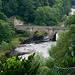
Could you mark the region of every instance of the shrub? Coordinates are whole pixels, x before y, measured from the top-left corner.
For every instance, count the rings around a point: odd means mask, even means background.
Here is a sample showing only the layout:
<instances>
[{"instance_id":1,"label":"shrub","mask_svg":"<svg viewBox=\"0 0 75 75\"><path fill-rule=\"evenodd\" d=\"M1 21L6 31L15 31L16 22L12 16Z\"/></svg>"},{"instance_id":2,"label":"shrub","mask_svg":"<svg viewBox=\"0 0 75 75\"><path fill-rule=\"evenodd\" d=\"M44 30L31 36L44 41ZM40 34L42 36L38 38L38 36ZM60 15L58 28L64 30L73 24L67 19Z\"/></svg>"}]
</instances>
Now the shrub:
<instances>
[{"instance_id":1,"label":"shrub","mask_svg":"<svg viewBox=\"0 0 75 75\"><path fill-rule=\"evenodd\" d=\"M2 41L2 43L0 45L0 50L8 50L12 49L12 46L4 41Z\"/></svg>"},{"instance_id":2,"label":"shrub","mask_svg":"<svg viewBox=\"0 0 75 75\"><path fill-rule=\"evenodd\" d=\"M22 59L22 62L21 60L20 62L21 58L18 58L18 55L17 55L14 57L6 59L3 59L3 62L2 60L3 64L3 65L0 64L1 65L1 69L3 72L0 71L0 75L35 75L38 69L39 65L34 67L32 67L32 61L34 57L34 54L30 56L29 55L28 60Z\"/></svg>"},{"instance_id":3,"label":"shrub","mask_svg":"<svg viewBox=\"0 0 75 75\"><path fill-rule=\"evenodd\" d=\"M27 32L23 30L17 30L16 32L17 34L21 34L26 37L28 37L29 36Z\"/></svg>"}]
</instances>

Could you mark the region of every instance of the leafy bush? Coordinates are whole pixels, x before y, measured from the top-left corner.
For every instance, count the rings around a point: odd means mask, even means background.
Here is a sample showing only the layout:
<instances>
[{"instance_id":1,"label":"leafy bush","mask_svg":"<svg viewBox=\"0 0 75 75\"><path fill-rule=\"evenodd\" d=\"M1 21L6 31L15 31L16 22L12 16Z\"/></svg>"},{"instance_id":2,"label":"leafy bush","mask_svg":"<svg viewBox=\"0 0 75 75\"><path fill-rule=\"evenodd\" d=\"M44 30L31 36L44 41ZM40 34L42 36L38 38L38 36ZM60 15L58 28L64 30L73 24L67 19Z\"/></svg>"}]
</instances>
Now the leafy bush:
<instances>
[{"instance_id":1,"label":"leafy bush","mask_svg":"<svg viewBox=\"0 0 75 75\"><path fill-rule=\"evenodd\" d=\"M53 73L52 69L50 72L50 69L54 67L55 62L53 61L55 60L50 57L48 58L44 58L42 54L42 53L37 52L39 53L35 54L34 58L32 62L32 65L33 67L38 65L39 64L40 64L37 72L38 74L39 75L54 75L51 73Z\"/></svg>"},{"instance_id":2,"label":"leafy bush","mask_svg":"<svg viewBox=\"0 0 75 75\"><path fill-rule=\"evenodd\" d=\"M12 49L12 48L11 44L4 42L6 41L1 41L3 42L0 44L0 50L8 50Z\"/></svg>"},{"instance_id":3,"label":"leafy bush","mask_svg":"<svg viewBox=\"0 0 75 75\"><path fill-rule=\"evenodd\" d=\"M0 13L0 19L6 21L7 21L7 17L1 12Z\"/></svg>"},{"instance_id":4,"label":"leafy bush","mask_svg":"<svg viewBox=\"0 0 75 75\"><path fill-rule=\"evenodd\" d=\"M71 15L69 15L67 19L66 17L65 23L64 23L66 27L69 26L70 28L70 25L75 24L75 14Z\"/></svg>"},{"instance_id":5,"label":"leafy bush","mask_svg":"<svg viewBox=\"0 0 75 75\"><path fill-rule=\"evenodd\" d=\"M23 30L17 30L16 32L17 34L21 34L26 37L28 37L29 36L27 32Z\"/></svg>"},{"instance_id":6,"label":"leafy bush","mask_svg":"<svg viewBox=\"0 0 75 75\"><path fill-rule=\"evenodd\" d=\"M46 62L46 66L49 68L53 68L54 66L54 59L50 57L45 60Z\"/></svg>"},{"instance_id":7,"label":"leafy bush","mask_svg":"<svg viewBox=\"0 0 75 75\"><path fill-rule=\"evenodd\" d=\"M2 21L1 19L0 24L0 42L4 41L9 42L12 37L13 39L13 37L15 33L14 29L13 31L9 23L8 22L4 22L4 20Z\"/></svg>"},{"instance_id":8,"label":"leafy bush","mask_svg":"<svg viewBox=\"0 0 75 75\"><path fill-rule=\"evenodd\" d=\"M20 37L19 40L21 42L25 41L25 40L29 38L27 37Z\"/></svg>"},{"instance_id":9,"label":"leafy bush","mask_svg":"<svg viewBox=\"0 0 75 75\"><path fill-rule=\"evenodd\" d=\"M18 58L18 55L17 55L14 57L6 59L5 58L1 60L3 64L2 66L0 63L1 67L0 75L35 75L39 67L39 63L38 66L32 67L32 61L34 57L34 54L30 56L29 55L28 60L22 59L22 62L21 60L20 62L21 58Z\"/></svg>"},{"instance_id":10,"label":"leafy bush","mask_svg":"<svg viewBox=\"0 0 75 75\"><path fill-rule=\"evenodd\" d=\"M19 40L15 40L10 42L13 44L17 44L21 42Z\"/></svg>"},{"instance_id":11,"label":"leafy bush","mask_svg":"<svg viewBox=\"0 0 75 75\"><path fill-rule=\"evenodd\" d=\"M42 54L42 53L37 52L39 53L35 54L33 61L32 66L37 66L40 62L40 66L45 66L45 59Z\"/></svg>"}]
</instances>

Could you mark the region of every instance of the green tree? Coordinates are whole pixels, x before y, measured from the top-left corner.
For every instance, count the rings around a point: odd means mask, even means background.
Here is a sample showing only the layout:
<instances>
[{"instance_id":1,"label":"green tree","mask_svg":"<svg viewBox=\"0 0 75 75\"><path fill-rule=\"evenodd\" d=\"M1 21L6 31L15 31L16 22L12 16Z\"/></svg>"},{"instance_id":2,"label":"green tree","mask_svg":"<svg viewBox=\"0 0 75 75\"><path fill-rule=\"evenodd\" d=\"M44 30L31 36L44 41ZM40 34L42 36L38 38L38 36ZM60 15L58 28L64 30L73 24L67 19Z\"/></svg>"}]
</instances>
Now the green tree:
<instances>
[{"instance_id":1,"label":"green tree","mask_svg":"<svg viewBox=\"0 0 75 75\"><path fill-rule=\"evenodd\" d=\"M35 9L37 9L37 8L42 6L40 0L33 0L34 2Z\"/></svg>"},{"instance_id":2,"label":"green tree","mask_svg":"<svg viewBox=\"0 0 75 75\"><path fill-rule=\"evenodd\" d=\"M64 24L66 25L64 26L70 26L71 24L75 24L75 14L71 15L69 15L67 19L66 19Z\"/></svg>"},{"instance_id":3,"label":"green tree","mask_svg":"<svg viewBox=\"0 0 75 75\"><path fill-rule=\"evenodd\" d=\"M1 11L0 13L0 42L3 41L8 41L14 36L15 32L14 29L15 31L14 25L11 21L7 19L6 15L4 15Z\"/></svg>"},{"instance_id":4,"label":"green tree","mask_svg":"<svg viewBox=\"0 0 75 75\"><path fill-rule=\"evenodd\" d=\"M2 20L0 20L0 42L3 41L8 41L13 37L14 33L14 32L11 28L9 24L10 23L5 22Z\"/></svg>"},{"instance_id":5,"label":"green tree","mask_svg":"<svg viewBox=\"0 0 75 75\"><path fill-rule=\"evenodd\" d=\"M57 22L56 18L54 12L54 11L51 7L47 6L43 7L38 7L35 12L34 15L35 13L35 24L40 25L49 25L47 26L52 25L50 26L55 25L57 24Z\"/></svg>"},{"instance_id":6,"label":"green tree","mask_svg":"<svg viewBox=\"0 0 75 75\"><path fill-rule=\"evenodd\" d=\"M49 6L51 6L51 7L55 4L55 0L48 0L49 2Z\"/></svg>"},{"instance_id":7,"label":"green tree","mask_svg":"<svg viewBox=\"0 0 75 75\"><path fill-rule=\"evenodd\" d=\"M7 17L1 12L0 13L0 20L2 20L7 21Z\"/></svg>"},{"instance_id":8,"label":"green tree","mask_svg":"<svg viewBox=\"0 0 75 75\"><path fill-rule=\"evenodd\" d=\"M26 22L33 22L34 16L33 15L35 6L34 5L34 1L32 0L18 0L19 9L18 10L18 14L23 17Z\"/></svg>"},{"instance_id":9,"label":"green tree","mask_svg":"<svg viewBox=\"0 0 75 75\"><path fill-rule=\"evenodd\" d=\"M14 23L10 20L8 18L7 21L12 29L14 32L15 30Z\"/></svg>"},{"instance_id":10,"label":"green tree","mask_svg":"<svg viewBox=\"0 0 75 75\"><path fill-rule=\"evenodd\" d=\"M54 11L55 9L55 14L58 21L60 22L62 19L62 17L66 14L67 16L70 11L70 4L68 0L55 0L55 4L53 6Z\"/></svg>"},{"instance_id":11,"label":"green tree","mask_svg":"<svg viewBox=\"0 0 75 75\"><path fill-rule=\"evenodd\" d=\"M37 55L36 53L32 62L32 65L33 67L38 65L39 64L41 65L38 67L45 66L45 59L42 54L43 53L37 53Z\"/></svg>"},{"instance_id":12,"label":"green tree","mask_svg":"<svg viewBox=\"0 0 75 75\"><path fill-rule=\"evenodd\" d=\"M0 12L2 8L2 0L0 0Z\"/></svg>"},{"instance_id":13,"label":"green tree","mask_svg":"<svg viewBox=\"0 0 75 75\"><path fill-rule=\"evenodd\" d=\"M70 11L71 6L69 0L63 0L62 6L63 8L63 14L67 14L68 16L68 14L71 10Z\"/></svg>"},{"instance_id":14,"label":"green tree","mask_svg":"<svg viewBox=\"0 0 75 75\"><path fill-rule=\"evenodd\" d=\"M70 29L68 30L70 31L67 31L61 34L57 42L56 46L52 46L50 50L49 48L49 53L52 58L54 59L55 63L56 66L67 67L74 67L75 66L74 62L75 64L75 37L74 39L75 35L75 25L71 25Z\"/></svg>"},{"instance_id":15,"label":"green tree","mask_svg":"<svg viewBox=\"0 0 75 75\"><path fill-rule=\"evenodd\" d=\"M26 5L25 1L27 0L18 0L18 7L19 5L18 11L18 15L22 16L23 17L25 10L25 3Z\"/></svg>"},{"instance_id":16,"label":"green tree","mask_svg":"<svg viewBox=\"0 0 75 75\"><path fill-rule=\"evenodd\" d=\"M4 41L2 41L0 45L0 50L11 50L12 49L12 45L7 43Z\"/></svg>"},{"instance_id":17,"label":"green tree","mask_svg":"<svg viewBox=\"0 0 75 75\"><path fill-rule=\"evenodd\" d=\"M37 53L37 55L36 53L32 62L32 65L33 67L38 65L39 63L39 67L37 72L38 74L39 75L51 75L49 74L53 75L49 72L52 72L50 71L49 70L54 67L54 59L50 58L52 57L47 58L43 58L45 57L41 54L43 53Z\"/></svg>"},{"instance_id":18,"label":"green tree","mask_svg":"<svg viewBox=\"0 0 75 75\"><path fill-rule=\"evenodd\" d=\"M33 22L34 18L34 14L33 16L35 6L34 5L34 1L32 0L27 0L25 1L26 5L25 3L25 8L24 17L25 21L29 22Z\"/></svg>"},{"instance_id":19,"label":"green tree","mask_svg":"<svg viewBox=\"0 0 75 75\"><path fill-rule=\"evenodd\" d=\"M75 0L69 0L71 4L71 5L75 5Z\"/></svg>"},{"instance_id":20,"label":"green tree","mask_svg":"<svg viewBox=\"0 0 75 75\"><path fill-rule=\"evenodd\" d=\"M62 18L61 21L65 21L67 19L67 15L66 14L64 15L63 16Z\"/></svg>"},{"instance_id":21,"label":"green tree","mask_svg":"<svg viewBox=\"0 0 75 75\"><path fill-rule=\"evenodd\" d=\"M18 10L18 5L17 0L8 0L10 1L5 1L5 3L3 3L3 10L2 10L7 17L10 17L17 14Z\"/></svg>"},{"instance_id":22,"label":"green tree","mask_svg":"<svg viewBox=\"0 0 75 75\"><path fill-rule=\"evenodd\" d=\"M41 0L40 3L41 1L41 6L49 6L49 1L47 0Z\"/></svg>"}]
</instances>

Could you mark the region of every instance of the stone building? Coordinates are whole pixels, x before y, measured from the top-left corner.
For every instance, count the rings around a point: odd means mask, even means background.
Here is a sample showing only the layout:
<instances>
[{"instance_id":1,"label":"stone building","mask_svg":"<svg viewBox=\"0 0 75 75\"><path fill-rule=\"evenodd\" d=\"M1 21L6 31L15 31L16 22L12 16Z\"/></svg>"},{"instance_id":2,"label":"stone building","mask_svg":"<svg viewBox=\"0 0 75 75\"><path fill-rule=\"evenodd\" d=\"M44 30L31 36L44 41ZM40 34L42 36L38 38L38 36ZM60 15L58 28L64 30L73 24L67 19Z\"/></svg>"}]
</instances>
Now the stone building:
<instances>
[{"instance_id":1,"label":"stone building","mask_svg":"<svg viewBox=\"0 0 75 75\"><path fill-rule=\"evenodd\" d=\"M23 25L23 21L22 21L18 19L15 19L17 18L13 16L9 18L11 20L13 20L11 21L15 24L13 25Z\"/></svg>"}]
</instances>

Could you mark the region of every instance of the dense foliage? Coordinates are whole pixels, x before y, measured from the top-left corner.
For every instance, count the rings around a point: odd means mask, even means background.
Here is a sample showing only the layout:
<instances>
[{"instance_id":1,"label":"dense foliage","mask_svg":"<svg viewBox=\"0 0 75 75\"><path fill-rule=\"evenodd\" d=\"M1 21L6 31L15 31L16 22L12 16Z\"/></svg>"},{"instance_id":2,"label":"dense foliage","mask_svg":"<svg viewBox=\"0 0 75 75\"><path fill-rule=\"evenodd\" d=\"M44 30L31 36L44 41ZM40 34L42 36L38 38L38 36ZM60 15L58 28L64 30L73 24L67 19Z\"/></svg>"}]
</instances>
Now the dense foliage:
<instances>
[{"instance_id":1,"label":"dense foliage","mask_svg":"<svg viewBox=\"0 0 75 75\"><path fill-rule=\"evenodd\" d=\"M52 46L52 47L53 48L49 49L49 53L51 57L55 60L56 64L55 63L56 66L67 67L74 67L75 65L75 37L74 39L75 35L75 23L73 26L72 24L68 32L67 30L66 32L62 33L62 36L61 34L57 42L56 46Z\"/></svg>"},{"instance_id":2,"label":"dense foliage","mask_svg":"<svg viewBox=\"0 0 75 75\"><path fill-rule=\"evenodd\" d=\"M67 19L66 19L64 24L66 25L64 26L69 26L69 28L71 24L75 24L75 14L71 15L69 15Z\"/></svg>"},{"instance_id":3,"label":"dense foliage","mask_svg":"<svg viewBox=\"0 0 75 75\"><path fill-rule=\"evenodd\" d=\"M71 5L75 5L75 0L69 0L71 4Z\"/></svg>"},{"instance_id":4,"label":"dense foliage","mask_svg":"<svg viewBox=\"0 0 75 75\"><path fill-rule=\"evenodd\" d=\"M4 14L0 12L0 42L4 41L8 41L7 42L13 37L15 32L14 31L14 27L12 23L11 25L12 22L7 20L7 18Z\"/></svg>"},{"instance_id":5,"label":"dense foliage","mask_svg":"<svg viewBox=\"0 0 75 75\"><path fill-rule=\"evenodd\" d=\"M67 14L67 16L70 11L70 1L72 4L72 1L66 0L0 0L0 4L1 8L0 6L0 11L4 13L7 17L10 17L14 15L16 16L17 15L21 17L24 22L25 20L25 23L31 23L32 24L33 23L39 25L57 25L57 23L61 21L63 16L66 14Z\"/></svg>"},{"instance_id":6,"label":"dense foliage","mask_svg":"<svg viewBox=\"0 0 75 75\"><path fill-rule=\"evenodd\" d=\"M48 6L44 7L38 7L35 12L34 15L35 13L35 24L40 25L47 25L48 26L49 25L50 26L58 24L57 23L56 15L53 13L55 13L53 9Z\"/></svg>"},{"instance_id":7,"label":"dense foliage","mask_svg":"<svg viewBox=\"0 0 75 75\"><path fill-rule=\"evenodd\" d=\"M29 36L27 32L23 30L16 30L16 34L27 37Z\"/></svg>"},{"instance_id":8,"label":"dense foliage","mask_svg":"<svg viewBox=\"0 0 75 75\"><path fill-rule=\"evenodd\" d=\"M22 59L17 57L19 56L17 54L15 57L9 58L8 59L5 57L2 58L1 61L2 64L0 64L0 75L33 75L37 74L37 71L39 67L39 63L37 66L33 67L32 66L32 61L34 57L34 54L30 56L29 55L28 60Z\"/></svg>"}]
</instances>

